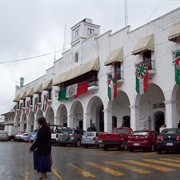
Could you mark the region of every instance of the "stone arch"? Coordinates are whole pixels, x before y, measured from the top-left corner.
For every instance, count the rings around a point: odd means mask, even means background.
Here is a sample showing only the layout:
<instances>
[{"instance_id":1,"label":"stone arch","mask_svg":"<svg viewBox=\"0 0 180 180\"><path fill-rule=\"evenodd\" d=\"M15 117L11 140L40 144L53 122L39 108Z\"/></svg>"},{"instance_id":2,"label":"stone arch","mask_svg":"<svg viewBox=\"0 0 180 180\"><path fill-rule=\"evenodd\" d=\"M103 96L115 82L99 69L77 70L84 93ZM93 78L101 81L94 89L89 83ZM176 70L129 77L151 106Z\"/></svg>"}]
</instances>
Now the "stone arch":
<instances>
[{"instance_id":1,"label":"stone arch","mask_svg":"<svg viewBox=\"0 0 180 180\"><path fill-rule=\"evenodd\" d=\"M54 111L52 107L48 107L48 109L47 109L45 117L47 122L51 124L49 125L54 125Z\"/></svg>"},{"instance_id":2,"label":"stone arch","mask_svg":"<svg viewBox=\"0 0 180 180\"><path fill-rule=\"evenodd\" d=\"M89 122L85 122L89 125L91 125L91 123L90 123L91 121L93 125L94 123L97 130L98 131L99 131L103 132L104 130L104 107L102 99L98 96L93 96L95 97L92 97L89 101L87 105L87 109L86 110L87 114L89 114Z\"/></svg>"},{"instance_id":3,"label":"stone arch","mask_svg":"<svg viewBox=\"0 0 180 180\"><path fill-rule=\"evenodd\" d=\"M67 127L67 109L65 105L63 104L61 104L58 108L55 119L56 119L56 124L62 126L63 127Z\"/></svg>"},{"instance_id":4,"label":"stone arch","mask_svg":"<svg viewBox=\"0 0 180 180\"><path fill-rule=\"evenodd\" d=\"M83 129L83 116L84 112L83 107L81 102L77 100L76 102L75 100L70 108L70 116L72 117L70 122L69 123L69 127L78 128Z\"/></svg>"},{"instance_id":5,"label":"stone arch","mask_svg":"<svg viewBox=\"0 0 180 180\"><path fill-rule=\"evenodd\" d=\"M164 105L165 98L164 94L161 88L156 84L149 84L148 90L142 95L137 94L136 99L135 106L139 108L139 119L136 123L138 124L138 129L143 129L145 123L147 128L147 129L151 129L155 130L155 115L154 115L157 111L161 111L164 112L165 110L165 103ZM156 128L157 130L157 127Z\"/></svg>"}]
</instances>

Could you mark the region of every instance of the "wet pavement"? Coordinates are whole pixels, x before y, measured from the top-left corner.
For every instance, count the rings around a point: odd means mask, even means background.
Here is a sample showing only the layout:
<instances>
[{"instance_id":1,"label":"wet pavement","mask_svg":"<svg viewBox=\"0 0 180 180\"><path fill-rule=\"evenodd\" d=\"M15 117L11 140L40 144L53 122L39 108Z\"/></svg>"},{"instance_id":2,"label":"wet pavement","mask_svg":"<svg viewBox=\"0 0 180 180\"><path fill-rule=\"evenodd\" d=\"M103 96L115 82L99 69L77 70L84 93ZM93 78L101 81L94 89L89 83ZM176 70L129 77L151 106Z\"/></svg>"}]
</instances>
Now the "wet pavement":
<instances>
[{"instance_id":1,"label":"wet pavement","mask_svg":"<svg viewBox=\"0 0 180 180\"><path fill-rule=\"evenodd\" d=\"M167 154L165 153L160 155L155 152L133 152L113 150L105 151L101 149L91 148L86 149L82 147L78 148L72 146L64 147L57 146L53 146L52 149L53 163L52 172L48 174L48 178L46 179L53 180L82 180L88 179L107 180L114 180L118 179L127 180L135 179L140 180L156 180L154 179L163 180L180 180L180 154L175 153ZM0 180L39 180L39 174L34 171L33 169L32 152L31 155L28 151L30 144L26 143L22 143L16 142L10 141L12 142L0 142Z\"/></svg>"}]
</instances>

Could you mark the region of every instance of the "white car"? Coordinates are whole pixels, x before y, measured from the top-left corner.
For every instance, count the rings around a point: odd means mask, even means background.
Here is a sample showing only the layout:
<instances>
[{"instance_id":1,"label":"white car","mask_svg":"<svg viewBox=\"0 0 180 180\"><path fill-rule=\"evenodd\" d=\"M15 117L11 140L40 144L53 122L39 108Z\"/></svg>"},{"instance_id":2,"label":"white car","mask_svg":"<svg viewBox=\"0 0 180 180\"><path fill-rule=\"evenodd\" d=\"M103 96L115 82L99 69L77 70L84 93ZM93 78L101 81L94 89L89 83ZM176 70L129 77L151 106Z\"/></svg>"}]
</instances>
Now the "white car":
<instances>
[{"instance_id":1,"label":"white car","mask_svg":"<svg viewBox=\"0 0 180 180\"><path fill-rule=\"evenodd\" d=\"M4 131L0 131L0 141L8 141L9 137L8 139L8 135L7 132Z\"/></svg>"},{"instance_id":2,"label":"white car","mask_svg":"<svg viewBox=\"0 0 180 180\"><path fill-rule=\"evenodd\" d=\"M88 148L88 146L95 146L99 147L98 136L98 132L87 132L82 136L81 143L85 148Z\"/></svg>"},{"instance_id":3,"label":"white car","mask_svg":"<svg viewBox=\"0 0 180 180\"><path fill-rule=\"evenodd\" d=\"M22 137L28 135L28 133L24 133L20 132L18 134L17 132L14 138L15 141L19 141L19 142L23 141Z\"/></svg>"}]
</instances>

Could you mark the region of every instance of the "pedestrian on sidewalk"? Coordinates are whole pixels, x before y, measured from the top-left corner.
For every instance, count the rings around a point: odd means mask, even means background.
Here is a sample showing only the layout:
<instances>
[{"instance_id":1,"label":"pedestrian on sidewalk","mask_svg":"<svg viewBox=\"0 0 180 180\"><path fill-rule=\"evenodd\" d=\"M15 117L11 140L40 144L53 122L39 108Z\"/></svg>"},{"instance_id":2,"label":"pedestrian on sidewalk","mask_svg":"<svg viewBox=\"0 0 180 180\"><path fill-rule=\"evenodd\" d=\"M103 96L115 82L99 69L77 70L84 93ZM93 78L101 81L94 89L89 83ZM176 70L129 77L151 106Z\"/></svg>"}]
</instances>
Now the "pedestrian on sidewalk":
<instances>
[{"instance_id":1,"label":"pedestrian on sidewalk","mask_svg":"<svg viewBox=\"0 0 180 180\"><path fill-rule=\"evenodd\" d=\"M37 167L34 169L41 173L41 178L39 179L45 180L47 177L47 172L51 172L51 165L50 161L51 151L51 132L49 126L48 126L45 118L44 117L40 117L38 120L38 125L39 123L40 128L37 134L37 138L35 142L34 142L30 148L29 152L31 153L31 152L36 150L37 154L36 155L36 163L37 163L35 167Z\"/></svg>"},{"instance_id":2,"label":"pedestrian on sidewalk","mask_svg":"<svg viewBox=\"0 0 180 180\"><path fill-rule=\"evenodd\" d=\"M179 129L180 127L180 122L179 120L178 127Z\"/></svg>"}]
</instances>

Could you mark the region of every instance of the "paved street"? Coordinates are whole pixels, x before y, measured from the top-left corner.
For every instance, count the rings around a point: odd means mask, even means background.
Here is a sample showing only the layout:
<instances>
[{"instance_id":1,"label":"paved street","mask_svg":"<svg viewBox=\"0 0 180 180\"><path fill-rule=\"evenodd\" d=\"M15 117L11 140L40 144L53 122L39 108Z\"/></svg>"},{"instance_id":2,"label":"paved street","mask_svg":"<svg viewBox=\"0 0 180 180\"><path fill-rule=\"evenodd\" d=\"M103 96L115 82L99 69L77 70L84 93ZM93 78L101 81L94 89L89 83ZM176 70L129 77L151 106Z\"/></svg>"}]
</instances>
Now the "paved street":
<instances>
[{"instance_id":1,"label":"paved street","mask_svg":"<svg viewBox=\"0 0 180 180\"><path fill-rule=\"evenodd\" d=\"M127 151L116 151L114 150L105 152L101 149L92 148L86 149L82 148L53 146L52 150L53 160L53 164L52 173L48 174L48 180L57 180L61 179L66 180L93 179L99 179L103 180L118 179L127 180L131 179L146 180L156 179L161 180L179 180L180 174L180 154L164 154L158 155L157 153L147 152L135 152L131 153ZM28 151L30 144L26 143L20 143L11 141L13 142L0 142L0 180L35 180L39 178L39 176L33 169L32 154L29 154Z\"/></svg>"}]
</instances>

